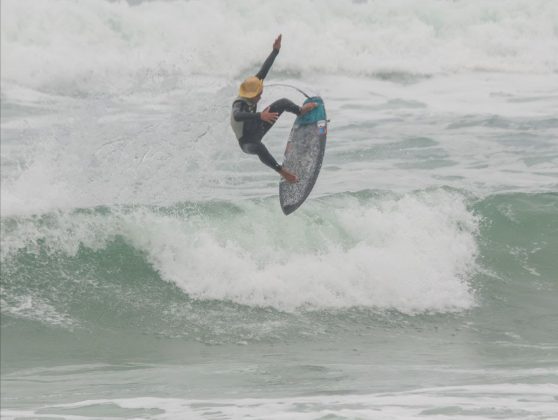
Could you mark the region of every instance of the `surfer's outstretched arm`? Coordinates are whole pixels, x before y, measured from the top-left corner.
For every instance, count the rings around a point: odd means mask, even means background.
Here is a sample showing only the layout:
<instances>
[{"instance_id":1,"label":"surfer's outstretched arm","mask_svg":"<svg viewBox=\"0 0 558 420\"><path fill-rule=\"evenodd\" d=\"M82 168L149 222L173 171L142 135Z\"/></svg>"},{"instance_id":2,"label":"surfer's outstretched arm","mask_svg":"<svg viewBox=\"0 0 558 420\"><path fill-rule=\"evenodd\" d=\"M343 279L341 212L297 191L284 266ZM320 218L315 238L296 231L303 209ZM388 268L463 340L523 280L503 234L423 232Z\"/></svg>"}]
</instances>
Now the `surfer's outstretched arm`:
<instances>
[{"instance_id":1,"label":"surfer's outstretched arm","mask_svg":"<svg viewBox=\"0 0 558 420\"><path fill-rule=\"evenodd\" d=\"M279 35L274 42L272 51L263 64L256 76L259 80L264 80L268 73L274 61L278 54L281 47L281 39L282 35Z\"/></svg>"}]
</instances>

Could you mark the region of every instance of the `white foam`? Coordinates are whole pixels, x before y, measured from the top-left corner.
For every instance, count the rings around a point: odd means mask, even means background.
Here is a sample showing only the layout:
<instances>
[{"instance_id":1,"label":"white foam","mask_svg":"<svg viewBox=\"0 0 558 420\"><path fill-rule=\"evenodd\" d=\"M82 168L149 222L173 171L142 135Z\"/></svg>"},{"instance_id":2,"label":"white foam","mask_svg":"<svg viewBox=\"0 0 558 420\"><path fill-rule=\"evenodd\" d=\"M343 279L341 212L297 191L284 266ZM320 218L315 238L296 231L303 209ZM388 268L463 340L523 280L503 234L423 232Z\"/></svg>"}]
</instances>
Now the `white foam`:
<instances>
[{"instance_id":1,"label":"white foam","mask_svg":"<svg viewBox=\"0 0 558 420\"><path fill-rule=\"evenodd\" d=\"M558 44L555 34L555 23L558 18L557 2L542 0L519 0L487 2L481 0L452 2L399 0L390 2L357 2L330 0L320 2L320 6L293 0L262 3L254 0L246 2L196 1L151 1L132 6L125 2L84 1L77 3L67 0L47 3L30 0L7 0L2 2L2 79L34 88L65 93L102 92L121 93L129 89L136 90L174 79L174 84L188 84L187 75L209 74L233 77L250 69L255 70L265 56L276 33L284 34L283 52L274 70L303 75L317 71L330 74L369 75L398 72L420 74L482 70L511 72L552 73L558 69Z\"/></svg>"},{"instance_id":2,"label":"white foam","mask_svg":"<svg viewBox=\"0 0 558 420\"><path fill-rule=\"evenodd\" d=\"M67 328L74 327L77 323L69 315L62 313L46 302L42 299L38 297L30 295L20 296L8 296L3 289L2 294L4 297L0 299L3 316L9 315L18 318L39 321L45 324L60 326ZM5 300L5 296L9 301Z\"/></svg>"},{"instance_id":3,"label":"white foam","mask_svg":"<svg viewBox=\"0 0 558 420\"><path fill-rule=\"evenodd\" d=\"M423 196L407 196L401 199L388 200L377 205L361 204L343 198L344 204L323 218L326 225L332 222L334 229L321 230L322 238L309 238L309 248L299 245L306 235L312 235L316 225L304 226L305 220L289 225L283 233L280 226L270 225L266 209L252 209L248 211L248 220L238 220L239 226L227 227L228 232L207 230L195 232L181 228L171 221L168 225L148 224L147 233L133 239L135 245L146 251L164 279L173 281L193 297L204 299L225 299L248 305L269 306L288 311L300 308L341 308L360 306L399 310L406 313L461 310L473 306L474 299L467 282L477 251L474 236L477 221L467 210L462 198L455 194L434 193ZM249 222L255 223L251 229L245 225Z\"/></svg>"},{"instance_id":4,"label":"white foam","mask_svg":"<svg viewBox=\"0 0 558 420\"><path fill-rule=\"evenodd\" d=\"M170 419L243 418L304 420L326 417L376 419L413 419L418 418L449 419L524 418L552 418L558 415L555 396L558 392L558 386L554 384L519 384L500 383L484 385L466 385L418 389L401 392L389 392L359 395L302 396L277 398L197 399L146 397L87 400L69 404L49 405L49 413L61 413L65 418L80 419L89 417L78 414L80 409L84 409L86 413L94 413L96 406L101 410L108 405L131 410L163 410L161 414L150 413L150 418L172 420ZM10 418L21 416L48 417L39 410L2 410L3 417ZM68 410L75 414L67 416Z\"/></svg>"},{"instance_id":5,"label":"white foam","mask_svg":"<svg viewBox=\"0 0 558 420\"><path fill-rule=\"evenodd\" d=\"M312 196L372 188L403 192L427 187L448 185L480 195L497 191L556 191L557 129L552 119L558 93L550 87L558 85L558 75L467 75L437 77L407 86L390 82L334 76L316 79L316 84L324 88L331 119L327 151L322 172ZM235 95L233 87L220 90L220 82L213 78L195 77L214 91L200 103L197 91L181 91L164 99L141 95L122 103L90 99L57 102L55 115L36 117L21 113L2 125L2 215L36 214L56 209L137 203L166 205L182 201L197 201L209 198L227 200L276 194L277 176L254 157L241 152L228 123L230 102ZM280 159L293 117L285 114L264 141L276 159ZM424 103L424 108L382 109L390 100ZM510 128L486 127L482 124L499 119ZM411 144L421 136L432 144L422 149ZM266 100L276 99L282 92L269 90ZM168 108L163 111L151 110L155 105ZM525 103L512 100L530 99L539 98ZM466 125L461 128L447 128L461 123ZM48 99L38 98L41 105Z\"/></svg>"},{"instance_id":6,"label":"white foam","mask_svg":"<svg viewBox=\"0 0 558 420\"><path fill-rule=\"evenodd\" d=\"M221 217L193 215L184 218L143 210L108 215L60 213L42 221L20 219L15 230L3 232L2 256L4 261L23 248L30 250L42 243L51 251L75 255L80 246L98 249L118 235L145 254L164 280L174 283L193 298L226 300L252 306L267 306L286 311L305 309L330 309L360 306L384 310L393 309L406 313L459 311L474 306L474 294L468 283L477 253L475 234L478 223L475 216L469 212L461 195L441 190L363 202L349 197L329 198L311 214L321 214L320 219L303 213L291 217L288 224L277 224L278 211L274 203L240 203L242 212Z\"/></svg>"},{"instance_id":7,"label":"white foam","mask_svg":"<svg viewBox=\"0 0 558 420\"><path fill-rule=\"evenodd\" d=\"M238 81L257 70L269 50L275 33L284 33L283 49L269 77L298 84L313 84L324 92L331 121L325 165L312 196L371 188L404 191L447 185L476 192L556 190L554 124L558 62L558 45L553 28L558 16L558 3L539 0L445 2L426 0L419 5L410 0L377 3L323 0L320 7L294 1L270 2L151 1L132 6L125 2L73 1L61 0L51 3L7 0L2 2L2 158L1 215L38 214L53 210L133 203L167 205L177 202L275 195L277 176L255 158L240 152L228 123ZM410 160L407 149L383 159L372 154L378 145L419 136L429 137L433 142L431 159L423 153ZM292 116L284 116L265 140L272 153L279 161ZM394 83L369 76L437 74L412 85ZM516 127L499 130L482 126L483 119L508 118ZM526 132L541 137L533 142L528 136L520 146L506 140L510 134L521 138ZM470 119L480 121L480 128L447 129ZM396 102L421 103L421 107L396 109L386 105ZM279 90L268 89L265 100L276 100ZM524 130L517 121L533 123ZM359 158L360 153L370 153L368 160ZM493 70L490 75L475 70Z\"/></svg>"}]
</instances>

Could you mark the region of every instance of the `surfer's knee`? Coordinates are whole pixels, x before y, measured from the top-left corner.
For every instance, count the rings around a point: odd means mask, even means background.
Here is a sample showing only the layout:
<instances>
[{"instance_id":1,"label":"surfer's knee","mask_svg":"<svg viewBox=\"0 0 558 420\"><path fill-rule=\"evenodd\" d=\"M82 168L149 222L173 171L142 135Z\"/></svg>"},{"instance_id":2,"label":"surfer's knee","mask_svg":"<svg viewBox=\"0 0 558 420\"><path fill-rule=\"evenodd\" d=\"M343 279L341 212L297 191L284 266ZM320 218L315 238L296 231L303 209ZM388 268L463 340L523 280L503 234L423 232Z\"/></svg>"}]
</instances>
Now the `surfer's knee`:
<instances>
[{"instance_id":1,"label":"surfer's knee","mask_svg":"<svg viewBox=\"0 0 558 420\"><path fill-rule=\"evenodd\" d=\"M276 101L275 100L275 104L277 104L277 106L284 107L289 104L293 102L288 99L289 98L282 98Z\"/></svg>"},{"instance_id":2,"label":"surfer's knee","mask_svg":"<svg viewBox=\"0 0 558 420\"><path fill-rule=\"evenodd\" d=\"M293 112L298 109L298 106L295 104L290 100L286 98L281 98L273 103L270 107L271 112L277 112L281 114L284 111Z\"/></svg>"},{"instance_id":3,"label":"surfer's knee","mask_svg":"<svg viewBox=\"0 0 558 420\"><path fill-rule=\"evenodd\" d=\"M298 106L298 105L291 101L287 99L286 108L287 111L294 114L299 115L301 107Z\"/></svg>"},{"instance_id":4,"label":"surfer's knee","mask_svg":"<svg viewBox=\"0 0 558 420\"><path fill-rule=\"evenodd\" d=\"M241 149L244 153L249 154L258 154L258 148L256 143L251 143L247 142L249 143L241 143L240 146Z\"/></svg>"}]
</instances>

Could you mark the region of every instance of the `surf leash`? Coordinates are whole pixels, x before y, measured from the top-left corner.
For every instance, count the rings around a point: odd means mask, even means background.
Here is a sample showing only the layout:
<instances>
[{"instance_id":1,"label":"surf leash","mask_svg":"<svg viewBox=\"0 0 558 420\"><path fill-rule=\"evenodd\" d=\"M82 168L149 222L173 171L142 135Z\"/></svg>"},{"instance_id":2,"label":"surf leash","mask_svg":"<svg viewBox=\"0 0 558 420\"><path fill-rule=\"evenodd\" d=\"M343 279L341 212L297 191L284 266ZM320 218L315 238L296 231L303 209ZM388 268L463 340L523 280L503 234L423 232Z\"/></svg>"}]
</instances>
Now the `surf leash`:
<instances>
[{"instance_id":1,"label":"surf leash","mask_svg":"<svg viewBox=\"0 0 558 420\"><path fill-rule=\"evenodd\" d=\"M279 86L288 87L296 90L302 94L307 98L310 98L310 96L300 89L294 86L288 84L274 83L275 84L270 84L266 85L266 87L270 87Z\"/></svg>"}]
</instances>

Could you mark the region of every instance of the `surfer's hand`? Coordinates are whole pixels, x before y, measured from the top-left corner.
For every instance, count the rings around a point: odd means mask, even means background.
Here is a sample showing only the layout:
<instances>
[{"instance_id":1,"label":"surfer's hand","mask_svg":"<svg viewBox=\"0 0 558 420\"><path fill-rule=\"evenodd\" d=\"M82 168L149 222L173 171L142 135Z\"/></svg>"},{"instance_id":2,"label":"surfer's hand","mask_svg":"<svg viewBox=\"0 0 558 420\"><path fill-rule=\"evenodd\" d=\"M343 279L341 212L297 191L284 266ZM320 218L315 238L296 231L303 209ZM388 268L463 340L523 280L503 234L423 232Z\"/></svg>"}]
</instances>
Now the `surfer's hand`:
<instances>
[{"instance_id":1,"label":"surfer's hand","mask_svg":"<svg viewBox=\"0 0 558 420\"><path fill-rule=\"evenodd\" d=\"M260 113L260 119L264 121L265 122L272 124L278 119L279 115L277 112L271 112L270 113L269 108L268 106L265 110Z\"/></svg>"},{"instance_id":2,"label":"surfer's hand","mask_svg":"<svg viewBox=\"0 0 558 420\"><path fill-rule=\"evenodd\" d=\"M275 40L273 44L273 49L277 50L279 51L281 47L281 41L282 35L280 34Z\"/></svg>"},{"instance_id":3,"label":"surfer's hand","mask_svg":"<svg viewBox=\"0 0 558 420\"><path fill-rule=\"evenodd\" d=\"M303 105L300 110L300 115L303 115L309 112L314 109L318 106L318 104L313 102L310 102Z\"/></svg>"}]
</instances>

